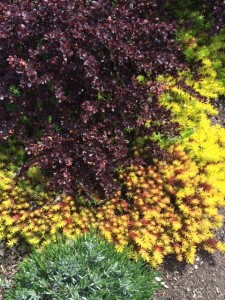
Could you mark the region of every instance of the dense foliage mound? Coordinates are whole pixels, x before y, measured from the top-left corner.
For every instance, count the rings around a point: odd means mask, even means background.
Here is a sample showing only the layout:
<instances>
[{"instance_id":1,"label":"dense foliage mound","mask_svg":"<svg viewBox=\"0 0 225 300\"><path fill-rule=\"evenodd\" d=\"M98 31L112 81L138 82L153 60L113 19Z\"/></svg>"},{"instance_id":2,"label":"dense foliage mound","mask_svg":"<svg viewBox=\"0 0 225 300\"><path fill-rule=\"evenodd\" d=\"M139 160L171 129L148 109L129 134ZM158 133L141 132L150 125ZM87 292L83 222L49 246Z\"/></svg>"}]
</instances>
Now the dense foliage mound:
<instances>
[{"instance_id":1,"label":"dense foliage mound","mask_svg":"<svg viewBox=\"0 0 225 300\"><path fill-rule=\"evenodd\" d=\"M87 299L91 300L108 299L110 300L129 299L135 300L144 299L148 300L153 299L153 292L159 287L154 279L156 274L140 260L136 262L130 260L126 252L116 253L113 246L98 236L92 233L90 234L81 236L75 240L70 240L63 238L57 238L56 242L45 246L41 251L33 253L20 264L15 279L15 283L6 296L5 300L17 300L40 299L44 300L51 299L58 300L65 299Z\"/></svg>"},{"instance_id":2,"label":"dense foliage mound","mask_svg":"<svg viewBox=\"0 0 225 300\"><path fill-rule=\"evenodd\" d=\"M166 1L145 1L52 1L12 1L8 5L4 0L0 5L1 76L0 129L0 239L6 240L8 247L23 239L34 246L54 237L59 230L69 237L89 231L90 225L95 228L120 251L128 244L135 259L140 255L154 267L158 266L167 254L175 254L179 261L184 260L193 263L198 246L210 252L217 250L225 251L225 246L214 238L215 229L223 225L223 219L218 210L225 205L225 129L210 120L219 113L211 104L214 98L223 98L225 94L224 51L225 32L223 28L224 10L222 1L215 1L213 8L211 1Z\"/></svg>"},{"instance_id":3,"label":"dense foliage mound","mask_svg":"<svg viewBox=\"0 0 225 300\"><path fill-rule=\"evenodd\" d=\"M88 195L94 191L107 195L117 188L113 179L114 169L120 165L131 165L132 157L129 145L131 136L146 134L150 136L154 132L171 136L177 133L176 125L170 122L170 112L159 104L158 97L162 91L162 87L155 78L160 74L175 75L178 68L182 66L179 48L174 40L175 23L168 20L161 1L69 1L65 0L55 1L22 1L7 4L4 2L0 4L0 56L1 61L0 72L1 79L0 88L0 137L2 141L13 134L24 141L29 158L26 167L37 164L53 176L52 184L68 193L79 189ZM160 156L161 151L154 142L150 142L147 149L155 156ZM135 78L140 74L146 75L148 79L147 84L141 86ZM150 118L152 123L149 127L143 126Z\"/></svg>"}]
</instances>

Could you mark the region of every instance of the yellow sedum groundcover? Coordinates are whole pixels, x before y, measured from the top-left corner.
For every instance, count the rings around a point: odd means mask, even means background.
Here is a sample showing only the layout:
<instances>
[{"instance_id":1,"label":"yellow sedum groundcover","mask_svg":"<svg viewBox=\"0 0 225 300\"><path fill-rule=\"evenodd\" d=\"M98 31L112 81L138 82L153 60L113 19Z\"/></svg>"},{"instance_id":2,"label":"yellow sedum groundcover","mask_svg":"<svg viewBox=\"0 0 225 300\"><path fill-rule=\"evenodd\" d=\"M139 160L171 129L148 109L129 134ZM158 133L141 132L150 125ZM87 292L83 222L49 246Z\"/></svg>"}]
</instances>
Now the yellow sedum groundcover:
<instances>
[{"instance_id":1,"label":"yellow sedum groundcover","mask_svg":"<svg viewBox=\"0 0 225 300\"><path fill-rule=\"evenodd\" d=\"M195 253L199 244L210 253L217 249L225 252L225 245L213 238L215 229L222 226L223 219L217 209L224 205L225 191L223 187L224 179L222 167L224 168L225 164L220 162L213 164L207 163L203 166L199 166L185 151L183 145L177 145L170 148L172 156L170 163L156 161L154 166L144 167L133 166L126 170L121 172L120 177L126 192L123 198L120 191L111 199L105 202L97 201L95 207L80 204L74 198L64 195L58 196L56 200L46 197L39 206L34 208L33 200L29 199L29 193L15 185L13 174L2 171L0 172L1 186L1 192L0 197L1 201L0 214L1 218L0 239L7 239L7 246L13 246L22 236L29 244L36 245L54 238L55 232L63 231L67 236L72 237L82 232L87 232L91 226L99 229L102 235L108 240L115 243L117 250L121 251L126 244L132 248L132 255L135 259L139 254L154 267L160 265L167 254L175 254L180 262L183 258L190 263L194 262Z\"/></svg>"}]
</instances>

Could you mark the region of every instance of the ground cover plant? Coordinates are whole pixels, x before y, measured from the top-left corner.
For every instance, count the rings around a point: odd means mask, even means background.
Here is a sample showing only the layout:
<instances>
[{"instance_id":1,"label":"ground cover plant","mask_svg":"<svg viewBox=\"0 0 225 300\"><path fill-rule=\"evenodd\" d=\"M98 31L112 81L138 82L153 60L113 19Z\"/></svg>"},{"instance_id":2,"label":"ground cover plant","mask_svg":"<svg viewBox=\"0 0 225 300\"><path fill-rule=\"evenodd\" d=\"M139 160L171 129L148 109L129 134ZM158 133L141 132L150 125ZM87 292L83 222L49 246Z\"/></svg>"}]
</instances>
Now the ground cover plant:
<instances>
[{"instance_id":1,"label":"ground cover plant","mask_svg":"<svg viewBox=\"0 0 225 300\"><path fill-rule=\"evenodd\" d=\"M215 3L213 14L209 14L211 3L199 0L193 13L193 2L189 1L188 10L175 11L176 1L168 1L166 8L163 1L84 1L62 1L14 1L10 4L1 2L0 27L2 46L0 50L1 98L0 107L1 113L0 199L0 237L10 247L22 240L36 246L50 239L59 231L70 237L89 231L90 225L95 228L121 252L125 246L130 246L132 258L136 259L140 256L154 267L159 266L167 254L175 254L178 259L193 263L197 249L202 248L210 252L217 250L225 251L225 246L214 238L215 229L222 226L223 219L218 210L225 205L225 131L221 126L212 124L210 117L218 113L212 104L212 99L224 96L224 34L220 0ZM184 5L186 1L180 1L178 5Z\"/></svg>"},{"instance_id":2,"label":"ground cover plant","mask_svg":"<svg viewBox=\"0 0 225 300\"><path fill-rule=\"evenodd\" d=\"M20 264L15 279L14 285L6 295L5 300L26 300L31 299L35 300L40 299L44 300L79 299L87 299L91 300L108 299L112 300L127 299L137 300L142 299L151 300L153 296L153 292L160 287L155 280L156 273L152 270L140 260L136 262L130 260L127 254L127 250L120 253L117 253L112 245L106 241L97 234L92 232L86 235L82 235L75 240L71 240L58 236L55 243L46 245L41 251L35 251Z\"/></svg>"}]
</instances>

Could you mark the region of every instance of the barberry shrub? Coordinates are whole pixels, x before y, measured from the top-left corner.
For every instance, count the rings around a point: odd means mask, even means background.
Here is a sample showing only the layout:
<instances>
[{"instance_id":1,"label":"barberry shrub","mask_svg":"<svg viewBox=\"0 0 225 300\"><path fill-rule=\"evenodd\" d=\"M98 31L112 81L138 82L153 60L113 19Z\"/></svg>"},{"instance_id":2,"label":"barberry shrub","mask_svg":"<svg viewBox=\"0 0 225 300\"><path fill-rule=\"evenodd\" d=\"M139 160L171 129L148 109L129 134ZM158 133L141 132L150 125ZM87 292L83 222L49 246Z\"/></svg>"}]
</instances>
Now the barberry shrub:
<instances>
[{"instance_id":1,"label":"barberry shrub","mask_svg":"<svg viewBox=\"0 0 225 300\"><path fill-rule=\"evenodd\" d=\"M0 137L1 141L14 134L25 144L28 160L22 166L22 174L30 167L38 165L44 172L53 177L52 185L66 192L80 191L89 196L94 193L105 197L118 188L114 179L114 168L123 165L130 165L134 160L129 146L132 136L150 135L154 132L168 136L177 135L177 125L170 122L170 111L159 104L158 97L164 89L155 78L161 74L176 75L178 69L182 66L183 57L174 39L176 24L170 20L163 6L163 1L149 0L128 1L124 0L114 1L71 1L67 0L47 1L26 1L0 1L0 77ZM162 152L155 141L149 141L147 146L152 156L161 156ZM136 78L140 74L147 77L147 84L141 86ZM148 127L144 126L149 118L152 122Z\"/></svg>"},{"instance_id":2,"label":"barberry shrub","mask_svg":"<svg viewBox=\"0 0 225 300\"><path fill-rule=\"evenodd\" d=\"M36 251L19 264L19 268L15 277L14 284L5 296L5 300L38 299L46 300L49 299L82 299L97 300L102 299L117 300L130 299L135 300L144 299L149 300L153 299L153 293L160 287L155 280L156 272L152 270L140 260L137 262L129 260L127 249L120 253L116 252L113 246L98 235L93 233L80 236L73 240L58 236L56 242L48 244L40 251Z\"/></svg>"}]
</instances>

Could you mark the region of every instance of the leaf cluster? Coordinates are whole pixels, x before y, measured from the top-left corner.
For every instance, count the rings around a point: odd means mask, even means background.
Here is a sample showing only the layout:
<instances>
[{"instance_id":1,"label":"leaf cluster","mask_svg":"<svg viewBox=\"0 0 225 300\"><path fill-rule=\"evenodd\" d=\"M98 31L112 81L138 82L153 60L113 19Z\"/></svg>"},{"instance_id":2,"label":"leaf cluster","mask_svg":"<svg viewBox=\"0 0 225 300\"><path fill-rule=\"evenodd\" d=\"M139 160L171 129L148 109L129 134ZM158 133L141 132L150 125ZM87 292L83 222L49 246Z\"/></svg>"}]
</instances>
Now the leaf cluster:
<instances>
[{"instance_id":1,"label":"leaf cluster","mask_svg":"<svg viewBox=\"0 0 225 300\"><path fill-rule=\"evenodd\" d=\"M29 162L23 164L23 170L37 165L53 177L52 186L71 193L75 190L80 190L87 195L95 193L102 196L107 196L118 188L114 180L114 169L121 165L130 165L132 158L129 145L132 135L127 134L127 127L131 133L140 135L151 134L156 131L166 136L177 134L177 126L170 122L170 112L159 104L158 97L164 88L155 79L160 74L176 75L178 69L183 67L183 57L174 38L176 24L169 19L161 1L140 0L136 1L70 1L66 0L54 1L25 1L0 2L0 57L1 61L0 70L1 79L0 86L0 139L4 140L14 133L26 146L26 152L29 157ZM152 141L148 144L149 152L160 155L160 148ZM139 74L146 77L148 82L144 85L139 83L136 78ZM153 121L149 127L143 126L150 117ZM148 101L150 93L153 101Z\"/></svg>"},{"instance_id":2,"label":"leaf cluster","mask_svg":"<svg viewBox=\"0 0 225 300\"><path fill-rule=\"evenodd\" d=\"M153 299L153 292L158 289L158 285L155 280L156 274L140 260L137 262L131 261L128 256L127 250L120 253L116 252L113 246L98 235L93 233L79 236L75 240L71 240L58 236L55 242L50 243L44 247L41 251L34 251L30 256L20 263L15 279L14 285L6 295L6 300L26 300L31 299L36 300L40 299L44 300L51 299L84 299L96 300L103 299L115 300L124 299Z\"/></svg>"}]
</instances>

